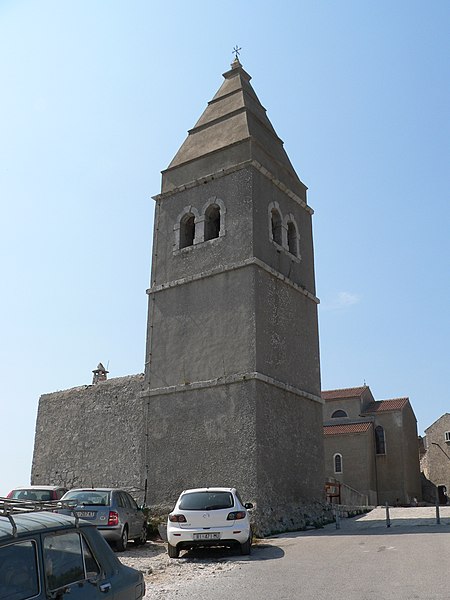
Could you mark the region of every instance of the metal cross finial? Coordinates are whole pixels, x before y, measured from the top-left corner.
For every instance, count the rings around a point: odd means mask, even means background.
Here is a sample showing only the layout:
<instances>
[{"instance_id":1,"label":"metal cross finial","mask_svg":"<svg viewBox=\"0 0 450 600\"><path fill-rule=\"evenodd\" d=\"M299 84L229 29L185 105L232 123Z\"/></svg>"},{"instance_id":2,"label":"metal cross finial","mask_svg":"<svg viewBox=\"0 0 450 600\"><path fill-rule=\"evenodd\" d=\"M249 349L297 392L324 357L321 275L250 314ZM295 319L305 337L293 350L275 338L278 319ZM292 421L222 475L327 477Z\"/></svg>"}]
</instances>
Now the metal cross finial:
<instances>
[{"instance_id":1,"label":"metal cross finial","mask_svg":"<svg viewBox=\"0 0 450 600\"><path fill-rule=\"evenodd\" d=\"M243 49L237 46L239 45L236 45L233 49L233 51L232 51L235 55L235 60L239 60L238 56L239 58L240 50Z\"/></svg>"}]
</instances>

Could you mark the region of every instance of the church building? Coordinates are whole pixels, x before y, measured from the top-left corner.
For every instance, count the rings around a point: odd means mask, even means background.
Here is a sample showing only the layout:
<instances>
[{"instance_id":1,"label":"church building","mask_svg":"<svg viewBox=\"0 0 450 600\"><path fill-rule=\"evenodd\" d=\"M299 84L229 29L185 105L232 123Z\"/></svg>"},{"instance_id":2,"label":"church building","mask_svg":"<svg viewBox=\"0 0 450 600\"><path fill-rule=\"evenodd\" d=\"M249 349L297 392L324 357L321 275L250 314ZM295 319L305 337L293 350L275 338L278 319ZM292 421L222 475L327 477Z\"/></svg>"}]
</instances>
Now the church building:
<instances>
[{"instance_id":1,"label":"church building","mask_svg":"<svg viewBox=\"0 0 450 600\"><path fill-rule=\"evenodd\" d=\"M419 449L416 418L408 397L376 401L369 387L365 385L360 387L323 391L324 409L325 473L328 480L335 480L346 485L365 497L368 505L383 505L387 502L391 505L409 505L415 500L422 500L419 463Z\"/></svg>"},{"instance_id":2,"label":"church building","mask_svg":"<svg viewBox=\"0 0 450 600\"><path fill-rule=\"evenodd\" d=\"M32 472L32 483L53 483L59 478L74 486L120 486L135 490L155 511L170 510L182 489L207 486L236 486L244 500L255 503L254 517L259 533L296 529L321 520L324 504L323 400L321 395L318 330L312 230L312 210L307 201L307 189L296 173L250 82L250 77L236 57L213 98L162 175L161 193L156 196L151 277L148 297L147 345L144 374L107 380L100 367L94 371L94 384L40 397Z\"/></svg>"}]
</instances>

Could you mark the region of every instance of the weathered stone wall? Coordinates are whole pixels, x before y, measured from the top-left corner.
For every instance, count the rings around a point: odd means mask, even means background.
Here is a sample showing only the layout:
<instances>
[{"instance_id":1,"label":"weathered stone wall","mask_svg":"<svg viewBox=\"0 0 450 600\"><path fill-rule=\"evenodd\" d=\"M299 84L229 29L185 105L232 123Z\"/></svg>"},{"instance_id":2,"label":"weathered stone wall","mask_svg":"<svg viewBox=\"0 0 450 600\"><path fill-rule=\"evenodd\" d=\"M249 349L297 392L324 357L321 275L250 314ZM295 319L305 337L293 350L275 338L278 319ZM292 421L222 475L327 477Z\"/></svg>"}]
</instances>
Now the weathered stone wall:
<instances>
[{"instance_id":1,"label":"weathered stone wall","mask_svg":"<svg viewBox=\"0 0 450 600\"><path fill-rule=\"evenodd\" d=\"M446 486L447 490L447 494L450 494L450 442L446 441L445 433L450 431L450 413L446 413L426 429L426 452L422 460L423 469L426 477L436 486Z\"/></svg>"},{"instance_id":2,"label":"weathered stone wall","mask_svg":"<svg viewBox=\"0 0 450 600\"><path fill-rule=\"evenodd\" d=\"M38 410L31 478L33 484L62 484L68 487L99 486L121 486L134 490L139 498L143 496L144 483L143 479L145 450L145 404L139 394L143 386L143 374L112 379L93 385L82 386L41 396Z\"/></svg>"},{"instance_id":3,"label":"weathered stone wall","mask_svg":"<svg viewBox=\"0 0 450 600\"><path fill-rule=\"evenodd\" d=\"M156 510L172 509L179 495L184 489L210 486L237 487L245 501L255 501L256 473L255 401L251 389L251 382L222 383L218 381L199 387L186 386L185 390L177 390L147 397L150 417L148 425L149 487L148 502Z\"/></svg>"},{"instance_id":4,"label":"weathered stone wall","mask_svg":"<svg viewBox=\"0 0 450 600\"><path fill-rule=\"evenodd\" d=\"M257 530L260 534L304 528L306 522L316 520L324 506L323 453L322 439L316 436L317 428L321 427L322 405L267 382L244 378L236 382L216 381L201 386L176 389L148 397L150 418L148 434L150 463L148 500L154 514L164 514L172 509L181 491L190 488L212 486L236 487L244 501L254 503L253 519Z\"/></svg>"}]
</instances>

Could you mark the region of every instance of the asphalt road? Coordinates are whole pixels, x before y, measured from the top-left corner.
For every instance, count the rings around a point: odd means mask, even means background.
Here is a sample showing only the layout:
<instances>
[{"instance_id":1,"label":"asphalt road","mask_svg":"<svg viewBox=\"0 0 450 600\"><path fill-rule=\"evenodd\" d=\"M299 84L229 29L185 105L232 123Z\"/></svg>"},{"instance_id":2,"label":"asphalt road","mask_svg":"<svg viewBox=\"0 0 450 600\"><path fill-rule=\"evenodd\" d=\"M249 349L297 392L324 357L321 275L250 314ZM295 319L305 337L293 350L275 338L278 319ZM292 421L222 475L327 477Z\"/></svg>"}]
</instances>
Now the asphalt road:
<instances>
[{"instance_id":1,"label":"asphalt road","mask_svg":"<svg viewBox=\"0 0 450 600\"><path fill-rule=\"evenodd\" d=\"M333 524L322 529L283 535L264 540L255 546L249 558L237 556L228 550L208 549L188 553L182 561L228 560L236 562L235 568L218 576L192 579L177 583L175 590L169 584L164 591L164 599L191 600L297 600L450 600L450 513L442 518L440 526L436 524L432 508L422 517L419 509L393 509L391 527L386 527L384 509L378 509L369 516L358 519L346 519L341 522L341 529L337 530Z\"/></svg>"}]
</instances>

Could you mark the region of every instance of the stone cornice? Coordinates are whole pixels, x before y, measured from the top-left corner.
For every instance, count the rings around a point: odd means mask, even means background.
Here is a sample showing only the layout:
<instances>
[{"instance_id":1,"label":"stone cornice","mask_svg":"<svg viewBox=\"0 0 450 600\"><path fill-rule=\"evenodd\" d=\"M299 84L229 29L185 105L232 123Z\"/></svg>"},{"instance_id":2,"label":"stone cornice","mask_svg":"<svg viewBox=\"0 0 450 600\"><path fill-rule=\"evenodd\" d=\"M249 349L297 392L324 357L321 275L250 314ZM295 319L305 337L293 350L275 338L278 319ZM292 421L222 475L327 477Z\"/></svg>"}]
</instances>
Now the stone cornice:
<instances>
[{"instance_id":1,"label":"stone cornice","mask_svg":"<svg viewBox=\"0 0 450 600\"><path fill-rule=\"evenodd\" d=\"M247 372L245 373L238 373L223 377L202 381L156 388L149 388L139 393L139 397L151 397L161 395L165 395L187 391L208 388L254 380L263 382L306 399L323 404L325 402L321 397L302 390L295 386L290 385L258 372Z\"/></svg>"},{"instance_id":2,"label":"stone cornice","mask_svg":"<svg viewBox=\"0 0 450 600\"><path fill-rule=\"evenodd\" d=\"M189 283L220 274L237 270L245 267L254 265L262 269L274 277L285 283L311 300L317 304L321 303L319 299L305 288L295 283L288 278L277 271L258 258L254 257L237 263L234 263L225 267L220 267L194 275L167 282L159 285L156 285L146 291L147 295L155 294L166 289L172 288Z\"/></svg>"},{"instance_id":3,"label":"stone cornice","mask_svg":"<svg viewBox=\"0 0 450 600\"><path fill-rule=\"evenodd\" d=\"M257 161L250 159L232 166L191 181L166 192L161 193L152 197L156 201L162 200L182 191L193 188L197 186L219 178L243 169L249 166L252 166L273 183L277 187L288 196L303 208L311 215L314 214L314 210L301 198L277 178L267 169Z\"/></svg>"}]
</instances>

